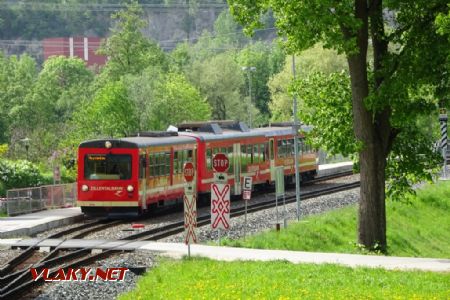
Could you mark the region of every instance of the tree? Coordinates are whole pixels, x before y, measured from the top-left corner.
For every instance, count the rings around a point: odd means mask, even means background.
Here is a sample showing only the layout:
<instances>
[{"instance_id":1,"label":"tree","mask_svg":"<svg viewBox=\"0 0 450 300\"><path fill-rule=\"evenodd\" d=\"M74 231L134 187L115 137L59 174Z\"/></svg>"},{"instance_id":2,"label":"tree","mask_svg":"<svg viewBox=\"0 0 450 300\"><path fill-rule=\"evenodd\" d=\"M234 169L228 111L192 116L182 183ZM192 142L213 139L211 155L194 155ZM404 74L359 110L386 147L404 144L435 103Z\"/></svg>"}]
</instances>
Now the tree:
<instances>
[{"instance_id":1,"label":"tree","mask_svg":"<svg viewBox=\"0 0 450 300\"><path fill-rule=\"evenodd\" d=\"M133 2L127 6L126 10L120 11L112 16L113 20L117 20L114 26L111 30L112 34L101 47L98 51L98 53L109 57L105 70L111 80L118 80L122 76L126 74L139 74L145 69L151 66L161 68L167 68L167 64L164 54L157 44L144 36L141 31L146 27L147 23L142 17L143 12L137 2Z\"/></svg>"},{"instance_id":2,"label":"tree","mask_svg":"<svg viewBox=\"0 0 450 300\"><path fill-rule=\"evenodd\" d=\"M243 102L240 92L244 87L244 75L239 65L234 60L232 53L226 52L217 55L205 61L195 61L189 71L187 72L190 80L201 92L207 99L212 108L212 118L218 120L231 119L248 121L249 117L249 109L251 109L253 118L258 115L258 111L250 103L249 97Z\"/></svg>"},{"instance_id":3,"label":"tree","mask_svg":"<svg viewBox=\"0 0 450 300\"><path fill-rule=\"evenodd\" d=\"M170 125L175 125L185 121L199 121L211 119L211 108L207 101L201 96L199 91L195 87L188 83L184 76L176 73L170 73L165 76L164 81L159 82L159 87L156 92L156 96L149 106L149 124L151 129L164 130Z\"/></svg>"},{"instance_id":4,"label":"tree","mask_svg":"<svg viewBox=\"0 0 450 300\"><path fill-rule=\"evenodd\" d=\"M73 118L75 127L72 131L71 136L68 140L73 143L81 141L88 138L109 137L119 137L126 136L138 130L138 123L137 112L133 103L129 98L127 88L122 80L118 81L109 82L103 87L97 91L92 101L86 101L80 109L76 111Z\"/></svg>"},{"instance_id":5,"label":"tree","mask_svg":"<svg viewBox=\"0 0 450 300\"><path fill-rule=\"evenodd\" d=\"M270 9L274 12L279 33L286 37L285 46L294 53L310 47L318 42L323 42L325 47L333 48L346 55L350 76L352 99L353 130L357 141L361 175L361 187L358 224L358 241L369 249L387 250L385 205L386 169L393 150L403 151L413 156L419 156L418 147L398 147L400 142L406 142L400 136L408 132L418 132L415 122L416 117L422 114L429 114L436 110L436 101L423 101L420 97L425 89L439 97L448 97L448 88L441 83L448 78L445 60L448 54L449 44L448 40L436 34L434 22L437 15L448 11L447 1L438 0L400 1L365 0L343 1L320 0L316 1L292 1L270 0L257 1L229 0L231 12L250 30L258 26L260 17ZM370 39L373 49L373 63L369 69L367 55ZM395 11L394 21L389 23L383 11ZM412 145L425 141L412 134L408 144Z\"/></svg>"},{"instance_id":6,"label":"tree","mask_svg":"<svg viewBox=\"0 0 450 300\"><path fill-rule=\"evenodd\" d=\"M292 57L290 56L285 58L285 61L283 70L270 78L267 84L270 94L269 108L271 116L271 121L285 121L290 120L294 117L292 111L293 105L293 97L291 92L289 92L289 87L293 79L292 62ZM295 58L296 64L296 76L300 78L306 78L310 75L319 72L327 75L336 72L348 69L344 55L338 55L336 51L328 49L324 49L321 44L316 44L311 48L304 51ZM308 108L304 104L304 97L298 97L298 111L301 112ZM302 115L300 121L304 122ZM301 90L296 89L297 92Z\"/></svg>"},{"instance_id":7,"label":"tree","mask_svg":"<svg viewBox=\"0 0 450 300\"><path fill-rule=\"evenodd\" d=\"M9 114L11 118L12 146L25 137L31 138L30 153L32 158L50 156L61 138L67 134L66 130L66 123L71 117L73 112L86 98L90 97L89 88L93 78L93 73L86 68L85 64L81 59L75 58L60 57L52 57L46 61L41 71L24 96L11 107ZM29 70L31 65L23 70ZM31 77L28 81L32 81Z\"/></svg>"},{"instance_id":8,"label":"tree","mask_svg":"<svg viewBox=\"0 0 450 300\"><path fill-rule=\"evenodd\" d=\"M125 77L124 81L127 87L129 97L139 113L137 117L139 125L139 131L154 130L166 130L169 125L174 125L184 121L201 120L208 120L211 115L211 107L196 88L186 80L185 76L181 74L173 73L164 74L153 69L149 69L144 71L141 75L130 75Z\"/></svg>"},{"instance_id":9,"label":"tree","mask_svg":"<svg viewBox=\"0 0 450 300\"><path fill-rule=\"evenodd\" d=\"M23 104L25 98L32 88L37 76L36 62L28 55L23 55L20 57L12 56L8 58L0 54L0 142L8 142L14 129L14 117L12 112Z\"/></svg>"},{"instance_id":10,"label":"tree","mask_svg":"<svg viewBox=\"0 0 450 300\"><path fill-rule=\"evenodd\" d=\"M271 76L278 73L282 69L285 59L285 55L278 45L268 45L262 42L256 42L256 43L249 45L240 51L237 58L238 62L241 66L249 66L254 67L257 69L249 75L252 76L252 98L258 110L268 118L269 114L270 114L268 105L270 101L270 92L267 84ZM247 88L249 85L249 77L245 76L246 80L245 87L245 92L242 94L247 94Z\"/></svg>"}]
</instances>

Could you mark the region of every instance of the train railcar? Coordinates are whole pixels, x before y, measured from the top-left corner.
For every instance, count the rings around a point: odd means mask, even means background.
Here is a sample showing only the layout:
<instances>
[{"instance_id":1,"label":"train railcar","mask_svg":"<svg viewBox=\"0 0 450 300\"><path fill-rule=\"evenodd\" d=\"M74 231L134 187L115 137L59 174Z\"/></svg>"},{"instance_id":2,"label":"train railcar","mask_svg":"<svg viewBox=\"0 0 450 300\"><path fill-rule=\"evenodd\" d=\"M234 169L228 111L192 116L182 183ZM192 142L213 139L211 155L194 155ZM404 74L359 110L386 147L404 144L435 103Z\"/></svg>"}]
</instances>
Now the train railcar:
<instances>
[{"instance_id":1,"label":"train railcar","mask_svg":"<svg viewBox=\"0 0 450 300\"><path fill-rule=\"evenodd\" d=\"M79 148L78 161L78 203L84 213L90 215L137 215L150 209L181 202L184 190L182 169L185 162L192 161L196 167L196 181L199 194L210 194L210 185L213 181L212 158L216 153L224 153L229 157L230 165L227 176L228 183L232 185L232 194L237 195L242 193L241 188L243 177L252 176L254 185L271 184L275 179L275 167L282 167L287 181L294 180L294 137L291 127L282 126L248 129L244 122L212 121L197 123L185 123L179 126L179 132L145 133L135 137L89 141L82 143ZM300 171L302 178L314 177L317 171L316 153L305 144L301 135L299 145L301 146Z\"/></svg>"},{"instance_id":2,"label":"train railcar","mask_svg":"<svg viewBox=\"0 0 450 300\"><path fill-rule=\"evenodd\" d=\"M133 216L155 207L167 204L182 197L184 190L182 171L183 163L190 161L196 163L196 149L197 145L194 138L179 136L175 133L148 133L143 136L89 141L80 144L78 155L78 204L86 215L93 215L124 216L129 215Z\"/></svg>"}]
</instances>

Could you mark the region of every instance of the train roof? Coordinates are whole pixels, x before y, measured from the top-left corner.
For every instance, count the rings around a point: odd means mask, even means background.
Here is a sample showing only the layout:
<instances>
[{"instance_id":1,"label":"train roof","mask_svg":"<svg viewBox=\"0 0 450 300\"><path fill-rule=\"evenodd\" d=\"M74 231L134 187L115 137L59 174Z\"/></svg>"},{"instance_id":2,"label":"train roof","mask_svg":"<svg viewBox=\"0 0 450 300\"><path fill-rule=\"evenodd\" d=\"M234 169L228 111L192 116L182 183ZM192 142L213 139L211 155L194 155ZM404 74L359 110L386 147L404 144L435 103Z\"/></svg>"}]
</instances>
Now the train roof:
<instances>
[{"instance_id":1,"label":"train roof","mask_svg":"<svg viewBox=\"0 0 450 300\"><path fill-rule=\"evenodd\" d=\"M200 138L203 141L212 141L234 139L242 139L254 137L269 137L278 136L293 135L293 130L289 127L264 127L262 128L257 128L242 132L240 131L224 129L221 133L217 134L212 132L190 132L192 131L181 132L178 134L185 136L192 136Z\"/></svg>"},{"instance_id":2,"label":"train roof","mask_svg":"<svg viewBox=\"0 0 450 300\"><path fill-rule=\"evenodd\" d=\"M179 144L194 144L197 142L194 138L187 136L181 136L176 135L172 136L167 136L151 137L145 136L127 137L116 139L102 139L87 141L80 144L79 148L106 148L105 142L109 141L112 145L112 148L140 148L154 146L176 145Z\"/></svg>"},{"instance_id":3,"label":"train roof","mask_svg":"<svg viewBox=\"0 0 450 300\"><path fill-rule=\"evenodd\" d=\"M81 143L79 148L106 148L106 142L110 141L112 148L140 148L154 146L159 146L183 144L196 144L196 137L202 141L214 141L236 139L243 139L255 137L268 137L293 135L292 123L281 123L273 126L249 129L245 123L233 121L210 121L206 122L202 122L184 123L178 126L179 132L158 132L154 131L137 133L136 136L130 137L92 140ZM303 125L301 127L303 131L310 131L312 127Z\"/></svg>"}]
</instances>

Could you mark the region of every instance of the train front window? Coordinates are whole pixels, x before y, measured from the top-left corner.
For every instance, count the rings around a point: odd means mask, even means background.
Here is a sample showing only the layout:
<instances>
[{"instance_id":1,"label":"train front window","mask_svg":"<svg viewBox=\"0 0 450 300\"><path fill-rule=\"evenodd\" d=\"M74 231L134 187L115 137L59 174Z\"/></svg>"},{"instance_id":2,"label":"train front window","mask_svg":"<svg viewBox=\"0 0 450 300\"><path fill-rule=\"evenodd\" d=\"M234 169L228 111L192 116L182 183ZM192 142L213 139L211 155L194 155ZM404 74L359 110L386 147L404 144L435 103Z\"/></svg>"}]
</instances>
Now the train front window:
<instances>
[{"instance_id":1,"label":"train front window","mask_svg":"<svg viewBox=\"0 0 450 300\"><path fill-rule=\"evenodd\" d=\"M105 154L86 154L84 161L84 178L90 180L126 180L131 179L131 155Z\"/></svg>"}]
</instances>

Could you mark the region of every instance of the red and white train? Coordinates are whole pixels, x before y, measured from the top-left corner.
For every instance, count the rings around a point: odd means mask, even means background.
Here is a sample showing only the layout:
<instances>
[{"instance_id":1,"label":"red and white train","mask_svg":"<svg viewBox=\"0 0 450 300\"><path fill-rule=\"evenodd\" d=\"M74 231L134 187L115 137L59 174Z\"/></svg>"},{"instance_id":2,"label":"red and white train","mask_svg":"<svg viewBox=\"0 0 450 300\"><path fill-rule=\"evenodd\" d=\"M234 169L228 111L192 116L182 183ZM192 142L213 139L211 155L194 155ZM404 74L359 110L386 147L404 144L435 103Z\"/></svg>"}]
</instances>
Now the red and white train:
<instances>
[{"instance_id":1,"label":"red and white train","mask_svg":"<svg viewBox=\"0 0 450 300\"><path fill-rule=\"evenodd\" d=\"M227 175L228 182L231 186L231 195L240 195L242 191L242 181L244 176L252 176L254 184L273 184L275 179L275 167L283 166L286 182L292 181L294 177L294 144L292 127L282 125L250 129L242 122L219 121L180 124L178 132L152 132L142 133L137 136L117 139L107 139L87 141L80 144L78 155L78 204L86 215L137 215L152 209L181 202L184 190L183 164L191 161L196 167L195 179L199 195L210 194L210 186L213 181L212 158L216 153L225 153L228 157L230 165ZM317 172L317 153L306 144L302 135L299 142L300 148L300 166L301 178L313 178Z\"/></svg>"}]
</instances>

